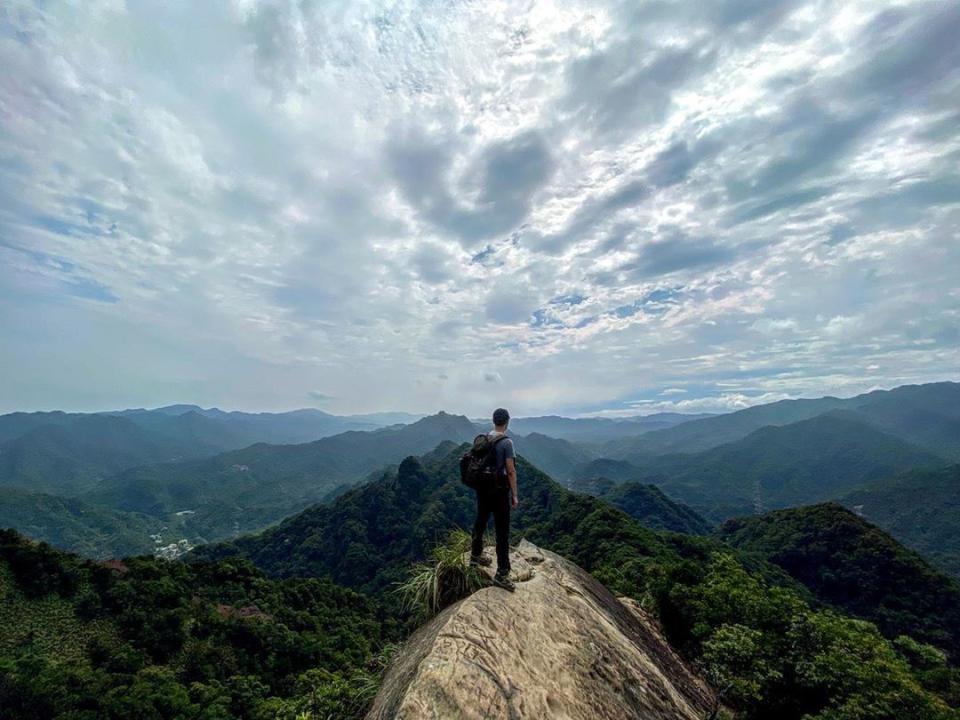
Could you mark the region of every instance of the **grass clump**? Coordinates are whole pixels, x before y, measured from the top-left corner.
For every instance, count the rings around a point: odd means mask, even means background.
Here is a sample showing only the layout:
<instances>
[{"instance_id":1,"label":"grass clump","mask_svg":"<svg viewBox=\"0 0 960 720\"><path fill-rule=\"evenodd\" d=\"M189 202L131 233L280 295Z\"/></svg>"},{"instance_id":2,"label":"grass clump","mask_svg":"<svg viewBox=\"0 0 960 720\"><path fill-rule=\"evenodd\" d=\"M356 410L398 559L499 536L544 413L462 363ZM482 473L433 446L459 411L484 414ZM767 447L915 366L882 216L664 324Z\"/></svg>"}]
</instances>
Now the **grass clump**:
<instances>
[{"instance_id":1,"label":"grass clump","mask_svg":"<svg viewBox=\"0 0 960 720\"><path fill-rule=\"evenodd\" d=\"M482 570L469 564L467 559L471 544L471 535L462 529L455 529L449 535L446 541L434 547L429 561L415 565L411 570L406 581L399 584L396 591L400 596L404 609L424 620L431 617L450 605L468 596L489 584L489 578Z\"/></svg>"}]
</instances>

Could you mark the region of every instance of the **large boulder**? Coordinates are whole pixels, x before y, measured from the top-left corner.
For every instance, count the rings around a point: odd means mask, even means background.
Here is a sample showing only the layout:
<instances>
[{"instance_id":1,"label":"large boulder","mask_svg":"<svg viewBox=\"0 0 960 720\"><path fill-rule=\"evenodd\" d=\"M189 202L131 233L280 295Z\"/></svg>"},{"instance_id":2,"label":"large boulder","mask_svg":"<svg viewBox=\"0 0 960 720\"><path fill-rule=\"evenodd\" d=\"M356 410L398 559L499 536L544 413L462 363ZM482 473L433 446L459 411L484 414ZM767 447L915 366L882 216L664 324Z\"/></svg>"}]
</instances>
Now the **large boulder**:
<instances>
[{"instance_id":1,"label":"large boulder","mask_svg":"<svg viewBox=\"0 0 960 720\"><path fill-rule=\"evenodd\" d=\"M588 573L559 556L524 541L511 555L517 590L512 593L496 587L485 588L443 611L418 630L398 652L369 713L368 720L408 719L413 720L560 718L568 720L682 719L700 720L711 715L716 706L714 695L669 646L654 620L635 603L615 597Z\"/></svg>"}]
</instances>

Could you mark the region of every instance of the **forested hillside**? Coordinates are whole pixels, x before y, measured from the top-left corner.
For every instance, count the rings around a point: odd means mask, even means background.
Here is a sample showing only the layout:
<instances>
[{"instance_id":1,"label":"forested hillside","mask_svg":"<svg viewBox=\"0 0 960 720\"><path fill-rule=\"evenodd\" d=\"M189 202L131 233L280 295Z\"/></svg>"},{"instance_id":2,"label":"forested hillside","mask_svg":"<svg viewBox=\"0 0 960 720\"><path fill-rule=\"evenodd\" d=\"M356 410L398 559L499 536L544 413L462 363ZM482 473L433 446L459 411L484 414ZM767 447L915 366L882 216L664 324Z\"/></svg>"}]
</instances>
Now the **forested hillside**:
<instances>
[{"instance_id":1,"label":"forested hillside","mask_svg":"<svg viewBox=\"0 0 960 720\"><path fill-rule=\"evenodd\" d=\"M920 553L927 559L960 579L960 464L939 469L912 471L854 492L842 498L842 503L885 530L905 545Z\"/></svg>"},{"instance_id":2,"label":"forested hillside","mask_svg":"<svg viewBox=\"0 0 960 720\"><path fill-rule=\"evenodd\" d=\"M471 525L475 504L473 492L459 482L458 461L463 448L448 442L423 459L407 458L397 469L368 484L353 489L331 503L315 506L258 535L251 535L232 542L197 548L191 556L207 559L245 556L269 574L278 577L328 576L336 582L368 592L379 593L403 577L408 566L445 538L451 529ZM601 546L590 538L590 533L600 528L621 527L623 532L636 538L635 550L647 557L671 552L668 542L597 499L567 491L521 458L517 469L523 479L520 507L512 513L512 530L515 540L525 537L570 557L583 566L594 567L593 559L602 555Z\"/></svg>"},{"instance_id":3,"label":"forested hillside","mask_svg":"<svg viewBox=\"0 0 960 720\"><path fill-rule=\"evenodd\" d=\"M576 468L581 466L595 456L589 448L563 440L536 433L532 433L515 439L515 444L521 454L532 463L555 479L562 481L569 479L575 472Z\"/></svg>"},{"instance_id":4,"label":"forested hillside","mask_svg":"<svg viewBox=\"0 0 960 720\"><path fill-rule=\"evenodd\" d=\"M0 445L0 485L28 490L68 495L74 495L90 489L108 476L137 465L195 457L217 452L219 448L157 432L152 432L124 417L93 415L72 417L61 424L38 426Z\"/></svg>"},{"instance_id":5,"label":"forested hillside","mask_svg":"<svg viewBox=\"0 0 960 720\"><path fill-rule=\"evenodd\" d=\"M443 412L409 424L374 430L376 423L413 417L395 414L343 417L310 410L281 413L238 413L180 405L152 410L132 410L101 414L17 413L0 417L0 492L0 517L7 517L27 534L94 557L148 548L159 527L162 547L182 541L191 546L261 529L314 503L327 501L411 452L424 453L443 440L466 441L487 425ZM713 522L760 511L842 498L914 469L934 469L948 462L955 413L952 403L958 384L943 383L907 387L840 400L835 398L777 403L707 418L673 414L617 419L543 417L518 419L512 427L519 452L559 481L576 483L603 478L652 484ZM304 438L350 425L364 428L297 444L258 443L223 452L255 438ZM681 451L662 454L661 432L650 427L665 424ZM709 445L726 437L740 438L694 453L705 437ZM530 429L547 429L575 440L541 434ZM919 502L924 502L924 487L914 487ZM27 499L22 490L50 497ZM936 552L923 544L914 546L922 552ZM631 436L600 442L619 433ZM906 529L895 530L909 540Z\"/></svg>"},{"instance_id":6,"label":"forested hillside","mask_svg":"<svg viewBox=\"0 0 960 720\"><path fill-rule=\"evenodd\" d=\"M635 479L643 474L644 470L639 466L624 460L616 460L609 458L598 458L574 468L572 472L571 486L580 481L587 481L598 478L605 478L612 481L620 482Z\"/></svg>"},{"instance_id":7,"label":"forested hillside","mask_svg":"<svg viewBox=\"0 0 960 720\"><path fill-rule=\"evenodd\" d=\"M684 504L671 501L657 486L633 482L616 483L606 478L599 478L592 480L571 483L570 489L595 496L623 511L645 526L655 529L694 535L702 535L711 533L712 525L700 515Z\"/></svg>"},{"instance_id":8,"label":"forested hillside","mask_svg":"<svg viewBox=\"0 0 960 720\"><path fill-rule=\"evenodd\" d=\"M719 520L765 510L807 504L840 497L855 489L914 468L934 468L946 464L942 458L863 422L858 416L845 411L835 411L787 425L763 427L740 440L694 454L676 454L636 460L637 470L630 479L656 484L673 499L686 503L710 519Z\"/></svg>"},{"instance_id":9,"label":"forested hillside","mask_svg":"<svg viewBox=\"0 0 960 720\"><path fill-rule=\"evenodd\" d=\"M14 488L0 488L0 528L15 528L29 538L42 540L58 548L67 549L88 558L103 559L153 553L161 543L165 536L173 537L164 530L165 524L156 518L136 513L120 511L87 503L79 499L41 493L34 493ZM159 535L161 542L156 542L153 536Z\"/></svg>"},{"instance_id":10,"label":"forested hillside","mask_svg":"<svg viewBox=\"0 0 960 720\"><path fill-rule=\"evenodd\" d=\"M375 419L340 417L314 410L304 410L281 413L254 413L230 412L183 405L149 410L141 409L89 414L56 412L12 413L0 416L0 484L33 491L70 495L88 490L107 477L136 466L204 458L259 443L289 444L309 442L347 431L372 431L387 423Z\"/></svg>"},{"instance_id":11,"label":"forested hillside","mask_svg":"<svg viewBox=\"0 0 960 720\"><path fill-rule=\"evenodd\" d=\"M133 718L292 718L301 712L313 712L315 717L356 717L369 700L380 670L376 657L396 635L393 623L383 621L373 600L320 579L271 581L247 563L236 561L214 565L189 565L142 557L102 564L81 560L29 542L13 532L0 531L0 706L4 720L66 719L84 717L126 720Z\"/></svg>"},{"instance_id":12,"label":"forested hillside","mask_svg":"<svg viewBox=\"0 0 960 720\"><path fill-rule=\"evenodd\" d=\"M960 584L894 540L884 532L838 504L827 504L777 511L750 518L727 521L720 530L721 537L732 546L776 564L807 587L819 600L850 614L873 621L890 639L905 634L940 647L960 659Z\"/></svg>"},{"instance_id":13,"label":"forested hillside","mask_svg":"<svg viewBox=\"0 0 960 720\"><path fill-rule=\"evenodd\" d=\"M88 501L115 509L136 512L164 519L177 512L190 512L184 519L184 531L197 540L209 541L264 527L363 480L366 474L400 460L410 452L424 453L448 438L463 441L473 438L475 428L465 417L440 413L409 425L369 432L353 431L299 445L276 445L260 444L195 462L140 467L115 476L84 497Z\"/></svg>"}]
</instances>

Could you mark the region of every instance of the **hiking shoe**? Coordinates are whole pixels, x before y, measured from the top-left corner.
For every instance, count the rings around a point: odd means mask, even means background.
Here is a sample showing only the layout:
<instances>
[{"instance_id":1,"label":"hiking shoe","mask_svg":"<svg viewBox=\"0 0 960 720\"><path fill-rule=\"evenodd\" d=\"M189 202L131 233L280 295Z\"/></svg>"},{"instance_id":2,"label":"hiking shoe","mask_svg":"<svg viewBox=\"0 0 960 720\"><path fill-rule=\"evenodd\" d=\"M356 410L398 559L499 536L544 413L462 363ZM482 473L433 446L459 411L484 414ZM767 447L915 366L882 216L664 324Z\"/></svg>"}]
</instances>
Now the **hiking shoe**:
<instances>
[{"instance_id":1,"label":"hiking shoe","mask_svg":"<svg viewBox=\"0 0 960 720\"><path fill-rule=\"evenodd\" d=\"M470 555L470 564L474 567L490 567L490 559L485 555Z\"/></svg>"},{"instance_id":2,"label":"hiking shoe","mask_svg":"<svg viewBox=\"0 0 960 720\"><path fill-rule=\"evenodd\" d=\"M511 592L515 591L515 585L510 579L508 574L503 574L497 573L493 579L493 584L496 586Z\"/></svg>"}]
</instances>

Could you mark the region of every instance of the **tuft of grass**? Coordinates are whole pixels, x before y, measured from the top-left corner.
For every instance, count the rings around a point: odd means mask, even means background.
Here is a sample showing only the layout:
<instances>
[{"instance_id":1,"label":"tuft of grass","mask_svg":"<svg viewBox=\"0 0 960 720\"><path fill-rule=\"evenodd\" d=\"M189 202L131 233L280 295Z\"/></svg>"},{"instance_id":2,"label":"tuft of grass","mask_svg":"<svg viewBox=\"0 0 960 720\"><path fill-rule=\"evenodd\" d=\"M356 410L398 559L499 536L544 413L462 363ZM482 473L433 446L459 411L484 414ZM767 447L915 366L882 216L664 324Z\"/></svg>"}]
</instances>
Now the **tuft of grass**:
<instances>
[{"instance_id":1,"label":"tuft of grass","mask_svg":"<svg viewBox=\"0 0 960 720\"><path fill-rule=\"evenodd\" d=\"M424 619L431 617L450 605L466 597L489 584L489 577L478 568L470 566L466 558L470 550L471 535L462 529L456 529L451 532L446 541L433 548L430 561L415 565L411 570L407 580L399 584L396 591L400 596L404 609Z\"/></svg>"},{"instance_id":2,"label":"tuft of grass","mask_svg":"<svg viewBox=\"0 0 960 720\"><path fill-rule=\"evenodd\" d=\"M366 668L357 673L354 679L354 693L355 703L360 715L365 715L367 710L372 703L379 689L386 671L393 657L399 648L399 644L389 643L382 648L370 659Z\"/></svg>"}]
</instances>

